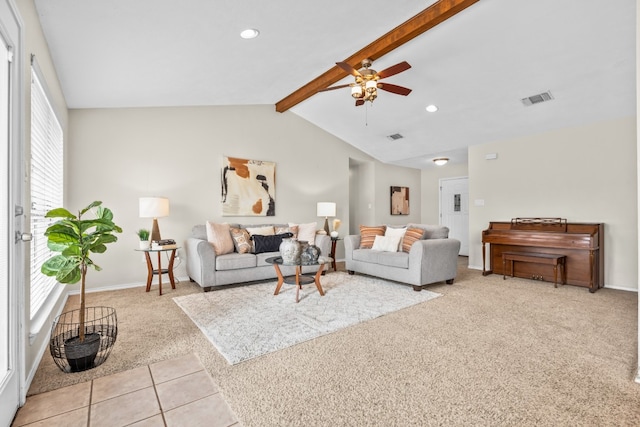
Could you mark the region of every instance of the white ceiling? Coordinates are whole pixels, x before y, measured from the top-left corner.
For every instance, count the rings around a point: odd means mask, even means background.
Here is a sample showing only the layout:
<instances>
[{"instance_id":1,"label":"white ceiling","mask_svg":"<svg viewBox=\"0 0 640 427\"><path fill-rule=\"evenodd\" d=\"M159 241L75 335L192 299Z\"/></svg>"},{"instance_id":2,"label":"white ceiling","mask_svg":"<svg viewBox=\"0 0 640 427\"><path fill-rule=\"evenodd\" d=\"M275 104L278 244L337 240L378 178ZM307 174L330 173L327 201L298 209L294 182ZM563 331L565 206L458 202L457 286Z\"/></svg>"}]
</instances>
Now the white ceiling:
<instances>
[{"instance_id":1,"label":"white ceiling","mask_svg":"<svg viewBox=\"0 0 640 427\"><path fill-rule=\"evenodd\" d=\"M466 162L466 146L635 115L635 12L636 0L481 0L464 11L376 61L372 66L379 71L406 59L413 68L383 81L414 89L407 98L381 91L373 105L355 107L348 88L319 93L290 110L383 162L424 169L433 167L431 159L445 154L455 162ZM410 0L351 2L332 0L322 2L243 0L34 0L69 108L273 104L435 2ZM519 99L550 90L555 100L525 108ZM262 34L252 41L239 38L240 31L246 28L258 28ZM434 103L441 109L435 113L427 113L424 106ZM401 133L405 138L391 142L386 135Z\"/></svg>"}]
</instances>

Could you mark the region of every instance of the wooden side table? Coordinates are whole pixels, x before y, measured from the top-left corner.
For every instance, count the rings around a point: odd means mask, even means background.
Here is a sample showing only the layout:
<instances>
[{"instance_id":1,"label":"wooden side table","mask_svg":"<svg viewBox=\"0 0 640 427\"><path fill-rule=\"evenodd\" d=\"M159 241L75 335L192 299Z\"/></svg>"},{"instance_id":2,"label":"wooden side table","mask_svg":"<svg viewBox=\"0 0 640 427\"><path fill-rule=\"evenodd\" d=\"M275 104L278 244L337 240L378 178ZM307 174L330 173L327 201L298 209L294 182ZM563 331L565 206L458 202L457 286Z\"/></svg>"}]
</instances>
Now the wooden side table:
<instances>
[{"instance_id":1,"label":"wooden side table","mask_svg":"<svg viewBox=\"0 0 640 427\"><path fill-rule=\"evenodd\" d=\"M148 272L146 288L146 292L149 292L150 290L154 275L158 275L159 295L162 295L162 274L168 274L172 289L175 289L175 281L173 273L173 268L176 252L179 247L173 247L165 249L164 248L152 249L136 249L136 251L144 252L147 264ZM164 252L170 252L168 268L164 269L162 267L161 254ZM157 269L154 269L151 257L152 252L157 253Z\"/></svg>"},{"instance_id":2,"label":"wooden side table","mask_svg":"<svg viewBox=\"0 0 640 427\"><path fill-rule=\"evenodd\" d=\"M336 245L339 240L343 239L339 237L337 238L331 238L331 248L329 256L332 260L331 262L331 266L335 272L336 270L337 272L336 263L336 259L335 255L336 249Z\"/></svg>"}]
</instances>

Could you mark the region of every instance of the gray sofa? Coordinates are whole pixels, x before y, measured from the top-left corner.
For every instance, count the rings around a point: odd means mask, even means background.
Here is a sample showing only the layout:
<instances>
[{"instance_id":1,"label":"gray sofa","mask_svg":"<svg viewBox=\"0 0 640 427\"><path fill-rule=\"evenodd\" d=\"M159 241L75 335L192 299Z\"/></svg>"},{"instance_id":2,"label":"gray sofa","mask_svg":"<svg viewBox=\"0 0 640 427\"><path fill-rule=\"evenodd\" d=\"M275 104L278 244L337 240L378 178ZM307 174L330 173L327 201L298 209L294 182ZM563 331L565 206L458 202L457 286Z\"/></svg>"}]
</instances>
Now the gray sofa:
<instances>
[{"instance_id":1,"label":"gray sofa","mask_svg":"<svg viewBox=\"0 0 640 427\"><path fill-rule=\"evenodd\" d=\"M415 291L420 291L424 285L444 281L448 284L452 284L457 272L457 263L460 246L460 241L448 238L449 228L442 226L419 224L408 224L408 227L422 228L424 233L422 238L411 245L409 252L386 252L370 249L360 249L360 235L347 235L344 240L346 268L350 275L356 272L412 285Z\"/></svg>"},{"instance_id":2,"label":"gray sofa","mask_svg":"<svg viewBox=\"0 0 640 427\"><path fill-rule=\"evenodd\" d=\"M212 245L207 241L207 236L205 224L193 226L191 236L185 241L186 265L187 273L191 281L200 285L206 292L215 287L234 284L272 279L277 277L274 266L265 261L268 257L280 256L279 252L269 252L257 254L250 253L240 254L236 252L223 255L216 255ZM315 237L315 245L319 247L323 257L329 256L331 241L330 236L318 234ZM279 226L286 226L286 224L232 224L232 226L240 228L266 226L270 225ZM281 270L284 276L295 274L295 267L289 266L280 266ZM302 266L302 272L315 274L318 270L318 266ZM324 268L328 269L328 263Z\"/></svg>"}]
</instances>

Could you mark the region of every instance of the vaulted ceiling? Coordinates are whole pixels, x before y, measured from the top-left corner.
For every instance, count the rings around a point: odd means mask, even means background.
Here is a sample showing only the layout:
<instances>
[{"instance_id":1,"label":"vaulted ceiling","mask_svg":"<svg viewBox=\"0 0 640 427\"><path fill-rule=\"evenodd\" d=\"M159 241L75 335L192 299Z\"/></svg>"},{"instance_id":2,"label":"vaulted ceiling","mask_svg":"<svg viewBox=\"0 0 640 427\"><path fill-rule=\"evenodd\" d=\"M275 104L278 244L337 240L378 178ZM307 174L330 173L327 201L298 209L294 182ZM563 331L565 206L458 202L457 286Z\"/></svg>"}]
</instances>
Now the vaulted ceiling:
<instances>
[{"instance_id":1,"label":"vaulted ceiling","mask_svg":"<svg viewBox=\"0 0 640 427\"><path fill-rule=\"evenodd\" d=\"M376 102L355 108L348 88L316 93L282 114L297 114L383 162L424 169L433 167L431 159L445 154L455 162L465 162L467 146L635 115L635 35L636 0L605 2L598 0L480 0L449 19L375 60L372 67L379 71L404 60L413 67L384 81L414 89L407 97L380 91ZM330 0L325 2L240 0L119 0L34 0L69 108L92 108L219 105L275 104L354 54L436 2L409 0L353 2ZM525 107L520 99L546 91L553 93L552 101ZM247 28L259 29L259 38L242 40L238 33ZM424 111L430 103L440 107L436 114ZM354 77L345 77L335 84L349 84ZM400 133L404 138L393 141L386 136ZM441 0L441 6L457 0Z\"/></svg>"}]
</instances>

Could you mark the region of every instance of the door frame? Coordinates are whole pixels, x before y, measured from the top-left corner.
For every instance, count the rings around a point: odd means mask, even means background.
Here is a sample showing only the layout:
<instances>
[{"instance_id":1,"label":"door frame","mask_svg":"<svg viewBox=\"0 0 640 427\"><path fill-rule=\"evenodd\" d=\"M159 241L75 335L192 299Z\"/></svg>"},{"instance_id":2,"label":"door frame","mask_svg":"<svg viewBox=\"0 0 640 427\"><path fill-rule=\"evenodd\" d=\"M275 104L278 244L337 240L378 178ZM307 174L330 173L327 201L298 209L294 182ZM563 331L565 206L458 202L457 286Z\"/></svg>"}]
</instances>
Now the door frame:
<instances>
[{"instance_id":1,"label":"door frame","mask_svg":"<svg viewBox=\"0 0 640 427\"><path fill-rule=\"evenodd\" d=\"M25 365L25 351L26 339L24 330L26 323L25 294L24 288L26 271L24 266L26 246L15 239L16 233L22 233L25 225L24 208L21 212L16 209L24 206L25 194L25 160L24 101L25 97L24 80L24 25L17 8L13 0L0 0L0 35L7 46L12 60L7 64L9 70L8 149L8 171L7 236L8 262L9 262L8 285L9 309L8 313L9 327L8 340L9 354L7 375L0 379L0 424L11 423L18 408L26 402Z\"/></svg>"}]
</instances>

